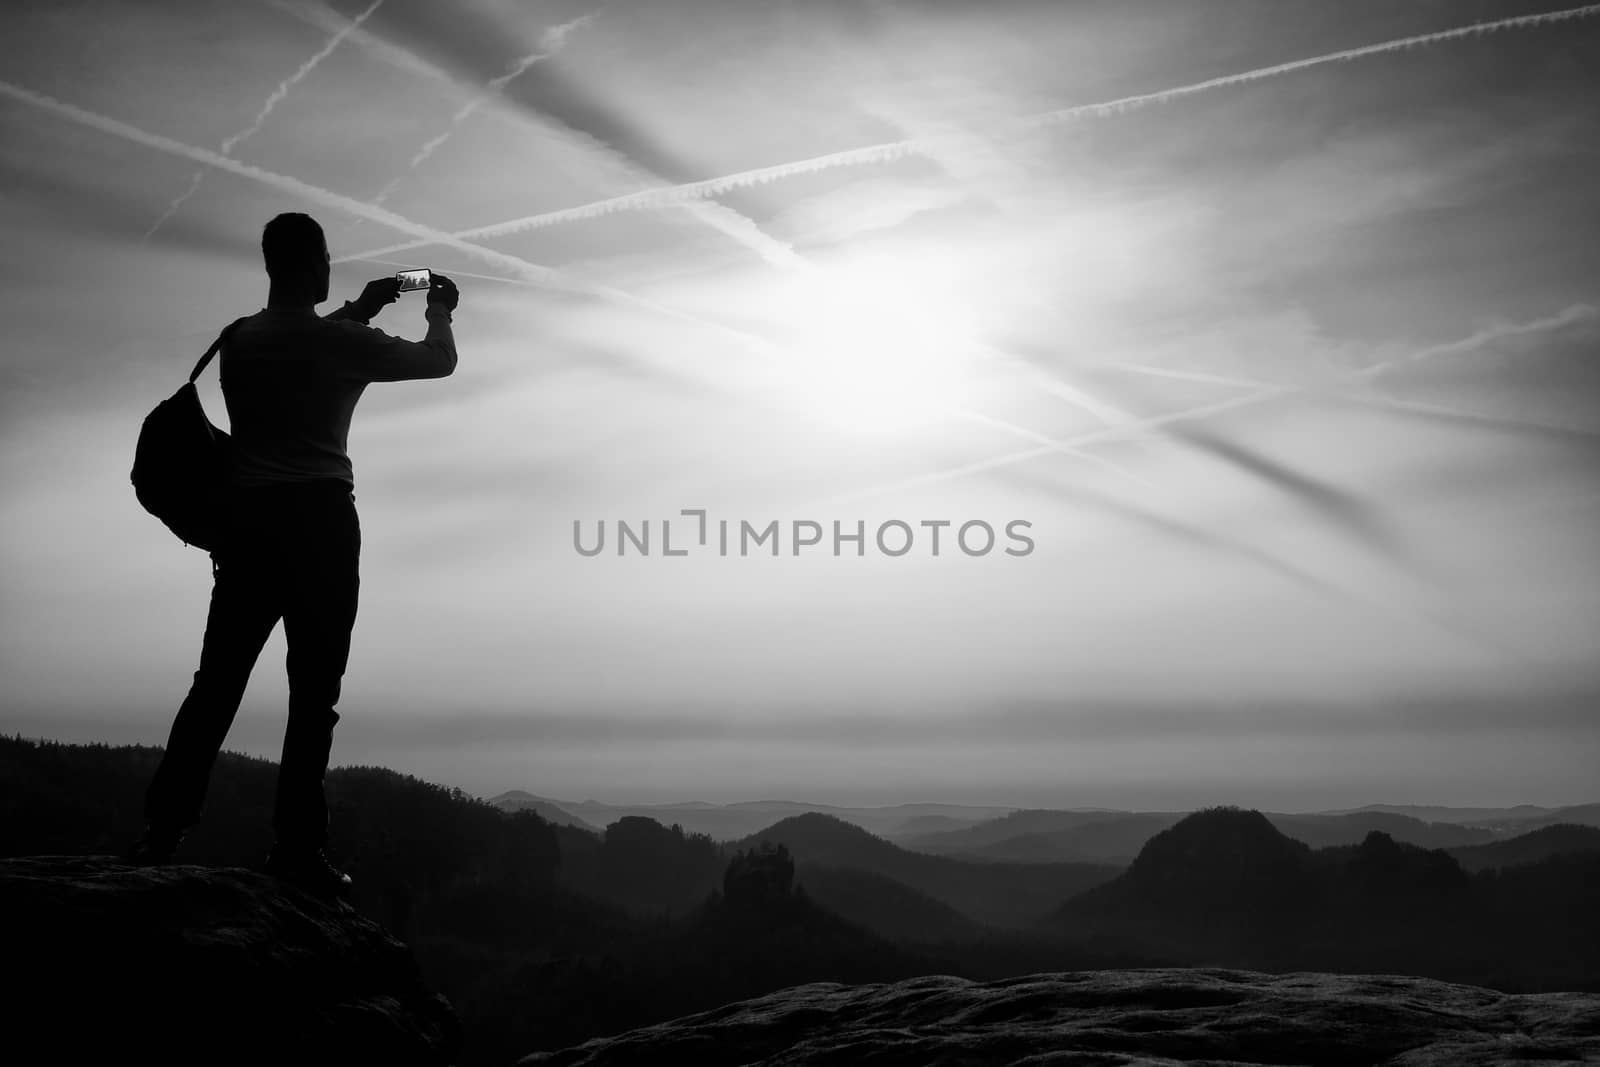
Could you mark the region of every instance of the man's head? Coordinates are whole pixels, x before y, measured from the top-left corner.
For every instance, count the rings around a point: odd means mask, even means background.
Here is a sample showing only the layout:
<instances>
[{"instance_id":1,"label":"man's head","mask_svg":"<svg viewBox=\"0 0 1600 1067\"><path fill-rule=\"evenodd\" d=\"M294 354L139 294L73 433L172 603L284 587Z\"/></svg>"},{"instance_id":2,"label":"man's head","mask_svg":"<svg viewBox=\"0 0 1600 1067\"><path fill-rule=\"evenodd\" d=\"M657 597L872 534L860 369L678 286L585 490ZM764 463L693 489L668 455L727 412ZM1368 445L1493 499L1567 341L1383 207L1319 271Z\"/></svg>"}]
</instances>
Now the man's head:
<instances>
[{"instance_id":1,"label":"man's head","mask_svg":"<svg viewBox=\"0 0 1600 1067\"><path fill-rule=\"evenodd\" d=\"M262 249L266 268L273 289L278 292L308 299L314 304L328 299L331 262L323 231L319 224L307 214L291 212L278 215L266 224L262 236Z\"/></svg>"}]
</instances>

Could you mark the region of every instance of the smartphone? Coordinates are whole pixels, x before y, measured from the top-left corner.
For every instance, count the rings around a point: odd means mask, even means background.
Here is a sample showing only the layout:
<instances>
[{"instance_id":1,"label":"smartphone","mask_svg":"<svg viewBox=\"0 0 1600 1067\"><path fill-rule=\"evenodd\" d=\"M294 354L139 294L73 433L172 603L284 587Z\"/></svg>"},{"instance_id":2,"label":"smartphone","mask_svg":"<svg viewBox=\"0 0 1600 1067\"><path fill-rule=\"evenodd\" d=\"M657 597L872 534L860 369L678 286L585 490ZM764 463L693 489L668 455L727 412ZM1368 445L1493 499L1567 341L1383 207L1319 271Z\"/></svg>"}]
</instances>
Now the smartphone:
<instances>
[{"instance_id":1,"label":"smartphone","mask_svg":"<svg viewBox=\"0 0 1600 1067\"><path fill-rule=\"evenodd\" d=\"M431 285L431 277L430 270L426 268L401 270L396 276L400 283L400 292L429 289Z\"/></svg>"}]
</instances>

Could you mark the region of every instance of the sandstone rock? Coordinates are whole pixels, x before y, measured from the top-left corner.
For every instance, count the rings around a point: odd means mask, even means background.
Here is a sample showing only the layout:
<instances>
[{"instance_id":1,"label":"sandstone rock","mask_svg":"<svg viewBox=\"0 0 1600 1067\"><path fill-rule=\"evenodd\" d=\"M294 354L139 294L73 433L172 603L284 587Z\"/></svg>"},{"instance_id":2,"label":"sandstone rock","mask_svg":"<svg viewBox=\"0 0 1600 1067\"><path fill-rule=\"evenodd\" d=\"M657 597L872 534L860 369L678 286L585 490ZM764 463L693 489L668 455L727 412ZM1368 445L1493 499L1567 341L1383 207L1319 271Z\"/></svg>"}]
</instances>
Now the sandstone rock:
<instances>
[{"instance_id":1,"label":"sandstone rock","mask_svg":"<svg viewBox=\"0 0 1600 1067\"><path fill-rule=\"evenodd\" d=\"M409 949L346 905L318 900L263 874L241 869L192 867L131 868L105 857L36 857L0 860L0 912L5 918L4 954L8 982L6 1038L9 1049L31 1048L30 1063L221 1063L437 1065L451 1063L460 1045L460 1027L447 1001L424 987Z\"/></svg>"},{"instance_id":2,"label":"sandstone rock","mask_svg":"<svg viewBox=\"0 0 1600 1067\"><path fill-rule=\"evenodd\" d=\"M1472 1067L1546 1060L1600 1062L1600 994L1562 993L1516 995L1418 978L1301 973L1278 975L1219 969L1148 969L1118 971L1046 973L986 983L934 975L895 983L852 986L816 982L564 1050L527 1055L521 1067L609 1067L666 1063L811 1067L823 1065L1019 1065L1063 1067L1199 1064L1393 1065L1397 1067Z\"/></svg>"}]
</instances>

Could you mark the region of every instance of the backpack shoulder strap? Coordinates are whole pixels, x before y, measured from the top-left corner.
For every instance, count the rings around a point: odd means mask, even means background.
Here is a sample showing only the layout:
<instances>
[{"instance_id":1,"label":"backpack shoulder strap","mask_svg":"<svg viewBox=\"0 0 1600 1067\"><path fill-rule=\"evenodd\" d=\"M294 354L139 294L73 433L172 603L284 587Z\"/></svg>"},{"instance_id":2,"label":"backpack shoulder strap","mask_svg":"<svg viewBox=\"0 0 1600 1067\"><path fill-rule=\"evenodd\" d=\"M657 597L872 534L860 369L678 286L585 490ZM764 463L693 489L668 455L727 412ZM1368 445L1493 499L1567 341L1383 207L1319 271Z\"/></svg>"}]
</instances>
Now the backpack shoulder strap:
<instances>
[{"instance_id":1,"label":"backpack shoulder strap","mask_svg":"<svg viewBox=\"0 0 1600 1067\"><path fill-rule=\"evenodd\" d=\"M203 371L214 356L221 348L234 329L246 320L248 316L237 319L225 327L193 368L188 380L193 383Z\"/></svg>"}]
</instances>

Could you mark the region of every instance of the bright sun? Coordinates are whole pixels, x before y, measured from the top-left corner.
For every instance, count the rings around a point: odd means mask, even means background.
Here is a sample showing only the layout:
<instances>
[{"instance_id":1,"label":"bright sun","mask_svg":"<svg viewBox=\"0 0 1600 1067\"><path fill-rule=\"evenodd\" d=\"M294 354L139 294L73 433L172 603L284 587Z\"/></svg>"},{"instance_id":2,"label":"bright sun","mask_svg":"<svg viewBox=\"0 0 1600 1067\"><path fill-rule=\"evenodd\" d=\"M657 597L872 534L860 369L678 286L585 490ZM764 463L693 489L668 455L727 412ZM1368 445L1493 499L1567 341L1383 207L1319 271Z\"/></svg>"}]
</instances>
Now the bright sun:
<instances>
[{"instance_id":1,"label":"bright sun","mask_svg":"<svg viewBox=\"0 0 1600 1067\"><path fill-rule=\"evenodd\" d=\"M784 315L791 329L789 386L797 390L806 406L842 428L871 432L895 431L937 420L963 405L976 369L978 345L968 306L948 269L906 258L857 256L849 261L790 278L786 288Z\"/></svg>"}]
</instances>

